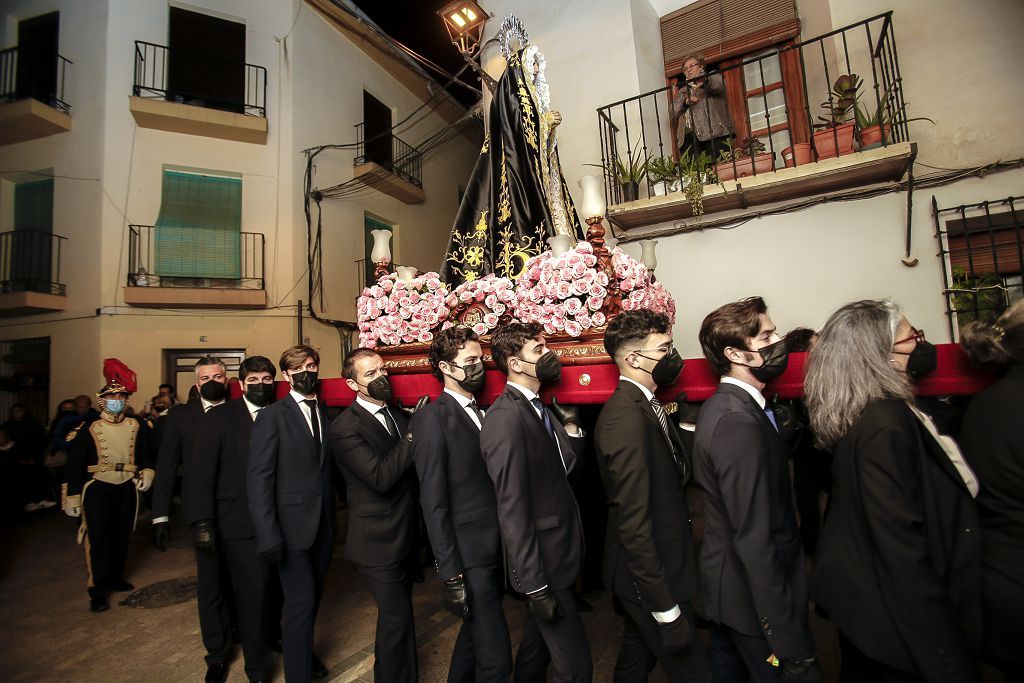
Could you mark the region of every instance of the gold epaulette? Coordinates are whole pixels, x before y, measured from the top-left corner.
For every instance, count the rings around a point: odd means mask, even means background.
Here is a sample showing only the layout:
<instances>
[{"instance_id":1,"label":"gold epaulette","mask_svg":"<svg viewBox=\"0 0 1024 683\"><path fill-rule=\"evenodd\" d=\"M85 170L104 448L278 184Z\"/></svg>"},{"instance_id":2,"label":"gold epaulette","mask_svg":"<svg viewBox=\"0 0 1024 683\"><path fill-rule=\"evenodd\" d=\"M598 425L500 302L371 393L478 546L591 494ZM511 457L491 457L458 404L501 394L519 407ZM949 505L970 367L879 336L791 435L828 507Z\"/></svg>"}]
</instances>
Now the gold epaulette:
<instances>
[{"instance_id":1,"label":"gold epaulette","mask_svg":"<svg viewBox=\"0 0 1024 683\"><path fill-rule=\"evenodd\" d=\"M670 415L675 413L678 409L678 403L673 401L665 404L663 406L665 413Z\"/></svg>"},{"instance_id":2,"label":"gold epaulette","mask_svg":"<svg viewBox=\"0 0 1024 683\"><path fill-rule=\"evenodd\" d=\"M74 440L77 436L80 430L87 424L83 420L83 422L68 432L64 440L69 443Z\"/></svg>"}]
</instances>

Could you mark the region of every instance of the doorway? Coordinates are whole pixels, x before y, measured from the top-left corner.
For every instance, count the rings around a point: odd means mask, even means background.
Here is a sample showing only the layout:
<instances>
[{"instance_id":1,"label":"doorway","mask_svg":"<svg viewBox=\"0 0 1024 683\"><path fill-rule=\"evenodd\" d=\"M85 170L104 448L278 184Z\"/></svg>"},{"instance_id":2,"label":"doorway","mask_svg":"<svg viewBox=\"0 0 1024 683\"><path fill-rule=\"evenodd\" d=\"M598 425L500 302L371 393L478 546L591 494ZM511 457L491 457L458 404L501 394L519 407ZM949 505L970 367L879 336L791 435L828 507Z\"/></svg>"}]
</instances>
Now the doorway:
<instances>
[{"instance_id":1,"label":"doorway","mask_svg":"<svg viewBox=\"0 0 1024 683\"><path fill-rule=\"evenodd\" d=\"M391 169L393 164L392 141L392 113L389 107L364 90L364 125L365 161L376 163L387 169Z\"/></svg>"},{"instance_id":2,"label":"doorway","mask_svg":"<svg viewBox=\"0 0 1024 683\"><path fill-rule=\"evenodd\" d=\"M20 21L18 27L18 49L16 95L17 99L33 98L50 106L54 106L56 102L59 25L59 11Z\"/></svg>"},{"instance_id":3,"label":"doorway","mask_svg":"<svg viewBox=\"0 0 1024 683\"><path fill-rule=\"evenodd\" d=\"M246 31L245 24L175 7L169 7L169 20L167 74L167 99L208 108L243 113L245 100L245 75Z\"/></svg>"}]
</instances>

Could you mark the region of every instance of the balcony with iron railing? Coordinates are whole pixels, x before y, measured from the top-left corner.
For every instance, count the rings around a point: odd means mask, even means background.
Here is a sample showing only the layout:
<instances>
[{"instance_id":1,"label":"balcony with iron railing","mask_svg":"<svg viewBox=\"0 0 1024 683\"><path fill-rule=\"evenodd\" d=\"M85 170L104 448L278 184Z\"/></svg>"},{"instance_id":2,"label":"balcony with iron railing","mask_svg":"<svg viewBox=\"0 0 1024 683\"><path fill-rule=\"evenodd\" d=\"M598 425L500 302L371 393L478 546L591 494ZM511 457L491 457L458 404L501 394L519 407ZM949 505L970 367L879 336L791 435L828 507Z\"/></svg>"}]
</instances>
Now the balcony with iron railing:
<instances>
[{"instance_id":1,"label":"balcony with iron railing","mask_svg":"<svg viewBox=\"0 0 1024 683\"><path fill-rule=\"evenodd\" d=\"M43 230L17 229L13 231L0 233L0 316L10 316L66 310L66 285L62 282L61 273L62 246L66 238Z\"/></svg>"},{"instance_id":2,"label":"balcony with iron railing","mask_svg":"<svg viewBox=\"0 0 1024 683\"><path fill-rule=\"evenodd\" d=\"M144 307L222 308L264 308L266 303L264 272L265 242L263 234L242 232L233 234L202 228L129 225L128 273L124 296L126 304Z\"/></svg>"},{"instance_id":3,"label":"balcony with iron railing","mask_svg":"<svg viewBox=\"0 0 1024 683\"><path fill-rule=\"evenodd\" d=\"M69 131L71 127L70 106L64 94L70 60L56 53L42 53L36 50L26 51L13 47L0 51L0 146L49 136Z\"/></svg>"},{"instance_id":4,"label":"balcony with iron railing","mask_svg":"<svg viewBox=\"0 0 1024 683\"><path fill-rule=\"evenodd\" d=\"M600 107L597 112L609 219L624 229L684 219L699 230L700 215L748 207L881 182L901 180L917 155L908 125L911 120L904 97L891 11L804 41L778 47L724 66L679 84L680 96L669 86ZM694 144L693 131L711 138L723 126L712 122L713 106L681 102L689 91L700 102L717 83L717 96L733 132Z\"/></svg>"},{"instance_id":5,"label":"balcony with iron railing","mask_svg":"<svg viewBox=\"0 0 1024 683\"><path fill-rule=\"evenodd\" d=\"M134 62L134 76L130 106L133 116L141 127L260 144L266 144L267 128L267 69L262 66L212 57L142 41L135 41Z\"/></svg>"},{"instance_id":6,"label":"balcony with iron railing","mask_svg":"<svg viewBox=\"0 0 1024 683\"><path fill-rule=\"evenodd\" d=\"M389 131L378 133L366 138L364 123L355 125L357 136L357 146L354 164L353 179L409 204L420 203L426 199L422 187L422 154L417 148L405 142Z\"/></svg>"}]
</instances>

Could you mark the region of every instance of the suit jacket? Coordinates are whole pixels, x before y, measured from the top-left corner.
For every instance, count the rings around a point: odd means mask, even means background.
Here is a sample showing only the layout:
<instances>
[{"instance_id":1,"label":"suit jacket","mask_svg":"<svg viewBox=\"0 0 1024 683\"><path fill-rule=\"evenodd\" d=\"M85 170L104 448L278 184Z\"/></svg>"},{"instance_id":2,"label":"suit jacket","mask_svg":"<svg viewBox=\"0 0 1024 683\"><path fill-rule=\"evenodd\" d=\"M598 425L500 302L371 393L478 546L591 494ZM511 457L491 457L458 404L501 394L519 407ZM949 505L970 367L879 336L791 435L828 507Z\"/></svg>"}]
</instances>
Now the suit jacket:
<instances>
[{"instance_id":1,"label":"suit jacket","mask_svg":"<svg viewBox=\"0 0 1024 683\"><path fill-rule=\"evenodd\" d=\"M830 508L818 547L813 582L813 597L854 645L871 658L928 680L977 680L972 658L980 649L980 538L974 500L948 458L903 400L881 400L869 405L844 438L836 443Z\"/></svg>"},{"instance_id":2,"label":"suit jacket","mask_svg":"<svg viewBox=\"0 0 1024 683\"><path fill-rule=\"evenodd\" d=\"M202 432L195 438L193 466L189 479L194 502L192 511L198 518L215 520L218 534L223 538L234 539L253 538L255 534L249 507L246 479L250 450L250 440L253 424L247 403L241 398L212 408L205 416Z\"/></svg>"},{"instance_id":3,"label":"suit jacket","mask_svg":"<svg viewBox=\"0 0 1024 683\"><path fill-rule=\"evenodd\" d=\"M570 438L554 415L550 416L566 462L564 466L558 449L530 402L515 388L507 387L487 412L481 434L481 451L496 492L500 527L506 550L506 569L511 587L518 592L527 593L548 585L552 591L573 586L581 567L584 551L582 527L577 504L567 478L567 468L570 472L583 453L585 439Z\"/></svg>"},{"instance_id":4,"label":"suit jacket","mask_svg":"<svg viewBox=\"0 0 1024 683\"><path fill-rule=\"evenodd\" d=\"M807 627L808 609L804 556L794 509L786 448L764 411L747 391L733 384L721 383L715 394L701 407L695 434L694 474L704 493L704 533L699 562L702 610L709 619L751 636L764 635L779 659L811 657L816 651Z\"/></svg>"},{"instance_id":5,"label":"suit jacket","mask_svg":"<svg viewBox=\"0 0 1024 683\"><path fill-rule=\"evenodd\" d=\"M495 491L480 450L480 430L455 397L444 391L438 400L417 412L412 422L414 435L413 454L420 483L420 501L439 576L442 581L462 573L464 569L498 564L500 557L500 535Z\"/></svg>"},{"instance_id":6,"label":"suit jacket","mask_svg":"<svg viewBox=\"0 0 1024 683\"><path fill-rule=\"evenodd\" d=\"M346 480L349 511L346 554L354 564L368 568L404 562L412 550L420 522L416 497L416 478L412 463L411 449L394 436L370 413L357 403L353 403L331 425L330 436L336 460ZM408 418L403 410L389 409L401 435L408 430Z\"/></svg>"},{"instance_id":7,"label":"suit jacket","mask_svg":"<svg viewBox=\"0 0 1024 683\"><path fill-rule=\"evenodd\" d=\"M190 495L189 473L196 436L200 433L205 415L201 400L196 399L187 403L173 406L163 419L153 488L152 503L154 517L169 516L171 500L179 463L182 467L182 508L186 521L190 524L198 520L194 506L194 496Z\"/></svg>"},{"instance_id":8,"label":"suit jacket","mask_svg":"<svg viewBox=\"0 0 1024 683\"><path fill-rule=\"evenodd\" d=\"M290 394L262 409L252 427L246 482L250 511L257 541L257 551L263 553L283 543L288 550L308 550L316 539L321 517L325 515L329 526L329 543L333 545L336 523L329 441L323 436L328 422L323 405L318 406L321 429L321 445L318 451L302 409Z\"/></svg>"},{"instance_id":9,"label":"suit jacket","mask_svg":"<svg viewBox=\"0 0 1024 683\"><path fill-rule=\"evenodd\" d=\"M604 566L605 582L619 599L639 604L649 611L661 612L694 599L697 591L697 571L684 486L689 475L689 457L674 421L668 420L669 434L676 452L674 457L650 402L639 386L627 381L620 381L617 388L601 410L595 433L595 448L602 480L609 497L608 525L605 540Z\"/></svg>"}]
</instances>

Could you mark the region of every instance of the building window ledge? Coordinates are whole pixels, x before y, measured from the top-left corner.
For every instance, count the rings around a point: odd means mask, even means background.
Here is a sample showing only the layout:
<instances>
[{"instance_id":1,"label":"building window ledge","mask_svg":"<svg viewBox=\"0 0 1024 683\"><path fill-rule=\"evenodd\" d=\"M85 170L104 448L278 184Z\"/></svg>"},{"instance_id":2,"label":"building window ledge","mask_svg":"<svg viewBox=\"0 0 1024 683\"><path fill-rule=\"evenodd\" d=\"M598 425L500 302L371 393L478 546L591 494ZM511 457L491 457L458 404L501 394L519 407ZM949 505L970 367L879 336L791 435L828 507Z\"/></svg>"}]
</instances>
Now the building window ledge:
<instances>
[{"instance_id":1,"label":"building window ledge","mask_svg":"<svg viewBox=\"0 0 1024 683\"><path fill-rule=\"evenodd\" d=\"M266 118L225 111L187 104L134 96L129 96L131 113L140 127L207 137L265 145L267 140L268 127Z\"/></svg>"},{"instance_id":2,"label":"building window ledge","mask_svg":"<svg viewBox=\"0 0 1024 683\"><path fill-rule=\"evenodd\" d=\"M422 188L406 180L396 173L375 162L371 161L354 166L353 179L407 204L417 204L425 201L425 194Z\"/></svg>"},{"instance_id":3,"label":"building window ledge","mask_svg":"<svg viewBox=\"0 0 1024 683\"><path fill-rule=\"evenodd\" d=\"M56 294L32 291L19 291L15 292L0 293L0 317L7 317L65 311L67 307L67 298L62 294Z\"/></svg>"},{"instance_id":4,"label":"building window ledge","mask_svg":"<svg viewBox=\"0 0 1024 683\"><path fill-rule=\"evenodd\" d=\"M30 97L12 102L0 104L0 145L6 145L50 136L70 131L72 127L72 120L69 114Z\"/></svg>"},{"instance_id":5,"label":"building window ledge","mask_svg":"<svg viewBox=\"0 0 1024 683\"><path fill-rule=\"evenodd\" d=\"M916 143L901 142L867 151L853 153L798 166L721 182L704 186L703 203L705 215L815 195L837 190L885 182L896 182L904 177L916 153ZM682 219L694 218L690 203L681 191L609 206L608 218L619 227L626 230Z\"/></svg>"},{"instance_id":6,"label":"building window ledge","mask_svg":"<svg viewBox=\"0 0 1024 683\"><path fill-rule=\"evenodd\" d=\"M265 308L267 303L266 291L262 289L229 289L198 287L127 286L123 288L125 304L138 307L173 308L247 309L258 309Z\"/></svg>"}]
</instances>

